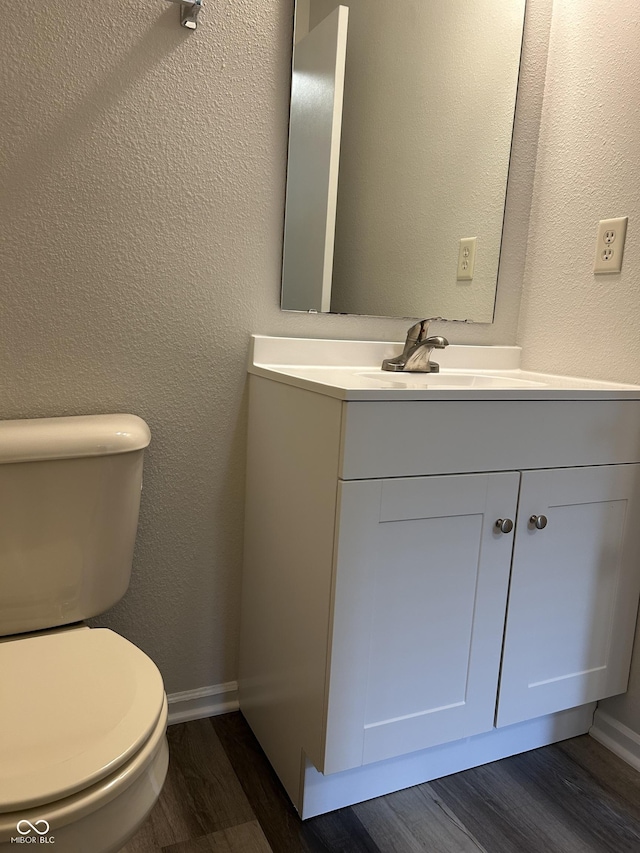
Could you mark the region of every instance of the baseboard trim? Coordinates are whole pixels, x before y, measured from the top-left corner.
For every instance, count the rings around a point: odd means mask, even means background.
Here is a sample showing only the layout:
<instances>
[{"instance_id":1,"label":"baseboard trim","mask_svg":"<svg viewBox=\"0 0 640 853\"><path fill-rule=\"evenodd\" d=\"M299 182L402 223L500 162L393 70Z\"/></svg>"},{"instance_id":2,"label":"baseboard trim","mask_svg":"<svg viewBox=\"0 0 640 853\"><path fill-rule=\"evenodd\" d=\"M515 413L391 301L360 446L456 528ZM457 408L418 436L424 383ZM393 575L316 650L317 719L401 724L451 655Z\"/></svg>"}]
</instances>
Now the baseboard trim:
<instances>
[{"instance_id":1,"label":"baseboard trim","mask_svg":"<svg viewBox=\"0 0 640 853\"><path fill-rule=\"evenodd\" d=\"M167 695L169 708L168 725L170 725L217 715L238 710L239 706L237 681L225 683Z\"/></svg>"},{"instance_id":2,"label":"baseboard trim","mask_svg":"<svg viewBox=\"0 0 640 853\"><path fill-rule=\"evenodd\" d=\"M591 736L635 769L640 771L640 735L603 711L597 708L594 717L594 723L588 732Z\"/></svg>"}]
</instances>

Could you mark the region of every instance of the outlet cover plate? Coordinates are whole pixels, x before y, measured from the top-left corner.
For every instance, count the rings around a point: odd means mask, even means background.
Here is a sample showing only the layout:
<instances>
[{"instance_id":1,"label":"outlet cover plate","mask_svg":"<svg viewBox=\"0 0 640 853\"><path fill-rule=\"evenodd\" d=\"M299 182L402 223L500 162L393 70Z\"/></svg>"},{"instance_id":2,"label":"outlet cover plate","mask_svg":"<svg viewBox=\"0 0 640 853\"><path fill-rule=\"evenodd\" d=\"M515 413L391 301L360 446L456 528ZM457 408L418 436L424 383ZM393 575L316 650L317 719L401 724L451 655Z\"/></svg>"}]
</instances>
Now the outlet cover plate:
<instances>
[{"instance_id":1,"label":"outlet cover plate","mask_svg":"<svg viewBox=\"0 0 640 853\"><path fill-rule=\"evenodd\" d=\"M594 274L609 274L621 272L628 217L600 220L598 227L594 268Z\"/></svg>"},{"instance_id":2,"label":"outlet cover plate","mask_svg":"<svg viewBox=\"0 0 640 853\"><path fill-rule=\"evenodd\" d=\"M473 280L475 261L476 247L477 237L472 237L468 238L461 238L459 242L459 250L457 272L457 281L469 281Z\"/></svg>"}]
</instances>

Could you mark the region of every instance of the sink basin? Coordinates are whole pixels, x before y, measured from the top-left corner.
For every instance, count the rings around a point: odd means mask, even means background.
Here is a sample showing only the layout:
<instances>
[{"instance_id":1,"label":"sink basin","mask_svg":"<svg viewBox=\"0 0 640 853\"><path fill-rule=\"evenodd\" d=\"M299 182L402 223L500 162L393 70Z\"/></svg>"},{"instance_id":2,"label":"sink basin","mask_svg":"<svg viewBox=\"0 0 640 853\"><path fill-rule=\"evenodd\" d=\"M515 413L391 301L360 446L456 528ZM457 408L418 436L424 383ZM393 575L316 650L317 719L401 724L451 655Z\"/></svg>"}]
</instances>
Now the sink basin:
<instances>
[{"instance_id":1,"label":"sink basin","mask_svg":"<svg viewBox=\"0 0 640 853\"><path fill-rule=\"evenodd\" d=\"M429 389L440 390L477 389L542 388L547 387L547 383L504 375L494 374L467 373L444 371L440 373L420 373L388 372L380 370L376 372L364 372L359 375L366 379L373 379L385 386L406 389Z\"/></svg>"}]
</instances>

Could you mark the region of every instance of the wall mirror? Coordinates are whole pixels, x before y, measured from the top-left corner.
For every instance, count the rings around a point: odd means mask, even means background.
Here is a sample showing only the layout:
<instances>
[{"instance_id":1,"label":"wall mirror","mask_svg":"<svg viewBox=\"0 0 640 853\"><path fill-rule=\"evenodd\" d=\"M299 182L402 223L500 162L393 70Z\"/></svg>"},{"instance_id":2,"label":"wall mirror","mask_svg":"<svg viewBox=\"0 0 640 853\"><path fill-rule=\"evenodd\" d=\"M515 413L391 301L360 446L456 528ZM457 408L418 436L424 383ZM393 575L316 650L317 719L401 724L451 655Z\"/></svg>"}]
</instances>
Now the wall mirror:
<instances>
[{"instance_id":1,"label":"wall mirror","mask_svg":"<svg viewBox=\"0 0 640 853\"><path fill-rule=\"evenodd\" d=\"M426 317L491 322L493 317L526 0L296 0L282 292L282 309L399 317Z\"/></svg>"}]
</instances>

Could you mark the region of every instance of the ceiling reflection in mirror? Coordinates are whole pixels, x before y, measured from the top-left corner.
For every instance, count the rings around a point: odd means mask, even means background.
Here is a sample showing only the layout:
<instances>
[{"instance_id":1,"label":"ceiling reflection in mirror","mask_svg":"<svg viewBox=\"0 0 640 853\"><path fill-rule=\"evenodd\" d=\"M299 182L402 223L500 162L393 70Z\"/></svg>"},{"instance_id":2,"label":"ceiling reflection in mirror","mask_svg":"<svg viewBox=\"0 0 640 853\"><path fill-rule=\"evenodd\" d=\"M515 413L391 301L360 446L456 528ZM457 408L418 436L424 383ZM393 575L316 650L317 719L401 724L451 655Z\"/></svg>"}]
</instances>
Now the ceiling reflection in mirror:
<instances>
[{"instance_id":1,"label":"ceiling reflection in mirror","mask_svg":"<svg viewBox=\"0 0 640 853\"><path fill-rule=\"evenodd\" d=\"M526 0L352 0L345 6L330 0L297 0L295 25L282 291L282 309L402 317L430 317L491 322L493 317Z\"/></svg>"}]
</instances>

